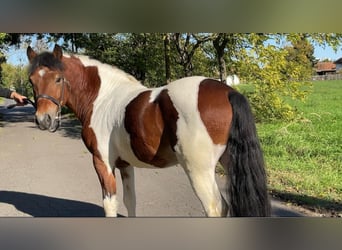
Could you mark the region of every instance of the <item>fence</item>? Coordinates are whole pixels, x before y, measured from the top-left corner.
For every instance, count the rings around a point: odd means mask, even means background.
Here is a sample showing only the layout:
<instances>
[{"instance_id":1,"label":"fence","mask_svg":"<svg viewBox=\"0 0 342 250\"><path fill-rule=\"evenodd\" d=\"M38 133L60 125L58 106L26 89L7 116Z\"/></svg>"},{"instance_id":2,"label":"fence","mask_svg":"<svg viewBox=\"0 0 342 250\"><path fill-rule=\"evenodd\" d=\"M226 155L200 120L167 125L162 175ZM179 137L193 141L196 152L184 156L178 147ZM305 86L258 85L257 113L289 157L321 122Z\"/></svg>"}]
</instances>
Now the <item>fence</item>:
<instances>
[{"instance_id":1,"label":"fence","mask_svg":"<svg viewBox=\"0 0 342 250\"><path fill-rule=\"evenodd\" d=\"M342 74L329 74L325 75L318 75L312 76L312 80L314 81L333 80L342 80Z\"/></svg>"}]
</instances>

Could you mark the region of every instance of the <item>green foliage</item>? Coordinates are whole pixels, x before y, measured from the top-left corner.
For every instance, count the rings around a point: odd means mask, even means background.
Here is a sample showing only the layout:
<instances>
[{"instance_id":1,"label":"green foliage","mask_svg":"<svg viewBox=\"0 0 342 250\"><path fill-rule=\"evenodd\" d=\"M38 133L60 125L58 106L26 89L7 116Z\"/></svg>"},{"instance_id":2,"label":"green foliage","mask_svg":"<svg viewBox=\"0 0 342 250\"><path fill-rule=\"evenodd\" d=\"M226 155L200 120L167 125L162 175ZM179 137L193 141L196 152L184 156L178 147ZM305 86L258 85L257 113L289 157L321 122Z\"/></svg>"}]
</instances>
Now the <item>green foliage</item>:
<instances>
[{"instance_id":1,"label":"green foliage","mask_svg":"<svg viewBox=\"0 0 342 250\"><path fill-rule=\"evenodd\" d=\"M147 33L123 33L119 34L89 34L89 42L84 46L86 50L85 53L103 62L114 65L131 74L148 86L155 86L165 84L164 69L163 44L162 34L154 33L151 34Z\"/></svg>"},{"instance_id":2,"label":"green foliage","mask_svg":"<svg viewBox=\"0 0 342 250\"><path fill-rule=\"evenodd\" d=\"M32 95L32 91L31 86L29 83L27 75L27 70L24 68L20 66L15 66L8 64L2 64L2 82L3 86L8 88L13 89L22 94L26 96L31 97Z\"/></svg>"},{"instance_id":3,"label":"green foliage","mask_svg":"<svg viewBox=\"0 0 342 250\"><path fill-rule=\"evenodd\" d=\"M313 83L313 92L308 97L307 102L295 101L291 101L291 105L297 105L299 111L302 112L302 117L290 122L269 122L258 125L258 133L262 144L267 167L269 183L269 187L274 193L281 194L292 194L292 197L296 197L298 203L304 203L308 202L307 197L315 198L316 206L331 206L337 201L341 212L342 194L342 136L341 132L342 122L342 111L341 106L342 98L342 81L326 81Z\"/></svg>"},{"instance_id":4,"label":"green foliage","mask_svg":"<svg viewBox=\"0 0 342 250\"><path fill-rule=\"evenodd\" d=\"M244 64L243 66L244 72L243 76L247 82L251 82L255 85L254 92L246 93L249 98L256 117L257 121L284 120L289 120L294 119L296 115L295 108L288 103L288 99L298 99L303 101L308 93L310 84L307 80L311 75L308 71L310 62L305 53L294 53L292 47L279 48L273 45L265 45L259 43L252 48L244 51L243 55L244 59ZM290 60L291 57L297 58ZM299 60L298 58L305 58Z\"/></svg>"},{"instance_id":5,"label":"green foliage","mask_svg":"<svg viewBox=\"0 0 342 250\"><path fill-rule=\"evenodd\" d=\"M313 67L317 62L314 56L313 57L314 52L314 48L305 37L300 37L299 41L293 41L290 46L284 46L288 53L285 59L289 62L288 65L289 67L285 70L284 74L287 74L287 72L292 72L297 69L299 71L298 76L298 80L302 80L304 81L310 79L313 73Z\"/></svg>"},{"instance_id":6,"label":"green foliage","mask_svg":"<svg viewBox=\"0 0 342 250\"><path fill-rule=\"evenodd\" d=\"M288 34L267 34L265 39L265 34L250 34L243 36L248 42L240 51L239 60L240 76L247 82L255 84L254 92L248 93L257 121L286 120L293 120L296 116L296 109L289 100L294 99L304 101L307 95L310 91L310 79L312 72L312 67L315 61L313 57L313 48L312 43L324 45L328 44L336 49L342 43L342 34L330 33L324 34L320 33L307 34L309 33L292 33ZM267 38L271 38L278 43L274 45L266 43ZM287 42L285 46L279 46L283 42Z\"/></svg>"}]
</instances>

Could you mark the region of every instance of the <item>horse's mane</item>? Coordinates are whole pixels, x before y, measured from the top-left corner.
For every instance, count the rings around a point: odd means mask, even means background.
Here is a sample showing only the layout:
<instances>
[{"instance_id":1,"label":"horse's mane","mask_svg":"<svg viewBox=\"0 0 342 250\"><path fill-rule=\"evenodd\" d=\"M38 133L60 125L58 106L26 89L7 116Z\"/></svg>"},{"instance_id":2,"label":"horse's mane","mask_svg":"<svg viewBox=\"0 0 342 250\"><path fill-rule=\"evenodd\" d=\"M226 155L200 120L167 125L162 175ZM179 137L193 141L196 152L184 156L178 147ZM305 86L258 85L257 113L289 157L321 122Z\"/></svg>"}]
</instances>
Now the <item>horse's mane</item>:
<instances>
[{"instance_id":1,"label":"horse's mane","mask_svg":"<svg viewBox=\"0 0 342 250\"><path fill-rule=\"evenodd\" d=\"M81 61L84 66L96 66L107 71L112 73L133 83L140 83L135 77L127 73L115 66L103 63L97 60L85 55L75 54L64 54L65 57L73 58L77 58ZM58 70L63 71L64 69L62 61L58 60L51 52L43 52L36 56L32 61L28 69L30 76L38 67L43 66L53 69L57 69Z\"/></svg>"},{"instance_id":2,"label":"horse's mane","mask_svg":"<svg viewBox=\"0 0 342 250\"><path fill-rule=\"evenodd\" d=\"M53 69L61 70L62 71L63 70L63 66L62 62L55 57L52 53L48 52L42 52L42 53L36 56L31 62L28 70L30 75L35 71L38 67L43 66Z\"/></svg>"},{"instance_id":3,"label":"horse's mane","mask_svg":"<svg viewBox=\"0 0 342 250\"><path fill-rule=\"evenodd\" d=\"M136 83L140 83L135 77L127 73L116 66L111 65L107 64L95 59L85 55L71 55L77 57L81 61L84 66L96 66L99 68L97 69L102 69L106 71L116 75L116 77L119 77L128 80L129 82Z\"/></svg>"},{"instance_id":4,"label":"horse's mane","mask_svg":"<svg viewBox=\"0 0 342 250\"><path fill-rule=\"evenodd\" d=\"M113 77L121 79L127 82L137 84L141 84L135 77L127 73L115 66L109 65L88 56L79 54L63 54L67 58L71 58L77 59L86 67L91 66L95 66L109 77L109 79ZM46 51L39 54L33 59L29 66L28 71L30 75L39 67L42 66L48 67L48 68L62 71L65 69L62 61L57 59L51 52Z\"/></svg>"}]
</instances>

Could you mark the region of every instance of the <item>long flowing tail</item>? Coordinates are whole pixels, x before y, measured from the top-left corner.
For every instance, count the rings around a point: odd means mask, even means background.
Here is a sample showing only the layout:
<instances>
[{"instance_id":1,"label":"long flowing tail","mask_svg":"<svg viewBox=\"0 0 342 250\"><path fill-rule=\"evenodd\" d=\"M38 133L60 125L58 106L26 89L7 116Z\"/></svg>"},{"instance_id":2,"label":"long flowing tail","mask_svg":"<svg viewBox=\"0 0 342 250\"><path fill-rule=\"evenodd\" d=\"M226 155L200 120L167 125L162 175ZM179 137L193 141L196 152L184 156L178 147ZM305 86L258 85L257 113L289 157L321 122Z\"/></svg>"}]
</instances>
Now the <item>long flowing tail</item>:
<instances>
[{"instance_id":1,"label":"long flowing tail","mask_svg":"<svg viewBox=\"0 0 342 250\"><path fill-rule=\"evenodd\" d=\"M235 91L230 91L229 96L229 100L232 106L233 114L233 119L229 137L228 146L229 161L228 172L228 196L230 208L230 216L270 216L270 204L267 192L267 184L262 151L257 134L253 115L249 104L246 98L241 94Z\"/></svg>"}]
</instances>

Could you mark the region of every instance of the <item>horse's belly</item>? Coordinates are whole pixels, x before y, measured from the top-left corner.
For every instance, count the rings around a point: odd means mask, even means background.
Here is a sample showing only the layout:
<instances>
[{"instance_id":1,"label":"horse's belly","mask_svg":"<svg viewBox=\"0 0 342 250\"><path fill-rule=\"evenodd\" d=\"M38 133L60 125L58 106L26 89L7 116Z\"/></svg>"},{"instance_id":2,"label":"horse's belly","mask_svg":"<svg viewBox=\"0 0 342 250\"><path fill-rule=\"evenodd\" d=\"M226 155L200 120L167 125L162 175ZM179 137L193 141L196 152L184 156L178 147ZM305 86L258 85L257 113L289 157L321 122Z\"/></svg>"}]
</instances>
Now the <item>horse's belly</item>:
<instances>
[{"instance_id":1,"label":"horse's belly","mask_svg":"<svg viewBox=\"0 0 342 250\"><path fill-rule=\"evenodd\" d=\"M178 162L175 156L168 159L164 159L160 160L157 164L153 162L147 162L139 160L135 155L131 155L123 154L119 157L121 158L125 161L131 165L135 167L142 168L163 168L175 166Z\"/></svg>"},{"instance_id":2,"label":"horse's belly","mask_svg":"<svg viewBox=\"0 0 342 250\"><path fill-rule=\"evenodd\" d=\"M131 146L131 142L128 135L124 136L116 136L117 139L121 138L121 140L113 140L115 145L114 147L118 158L119 156L123 160L131 165L136 167L147 168L162 168L174 166L178 163L177 158L173 150L169 146L161 145L155 153L151 154L151 151L147 148L138 152L134 152Z\"/></svg>"}]
</instances>

